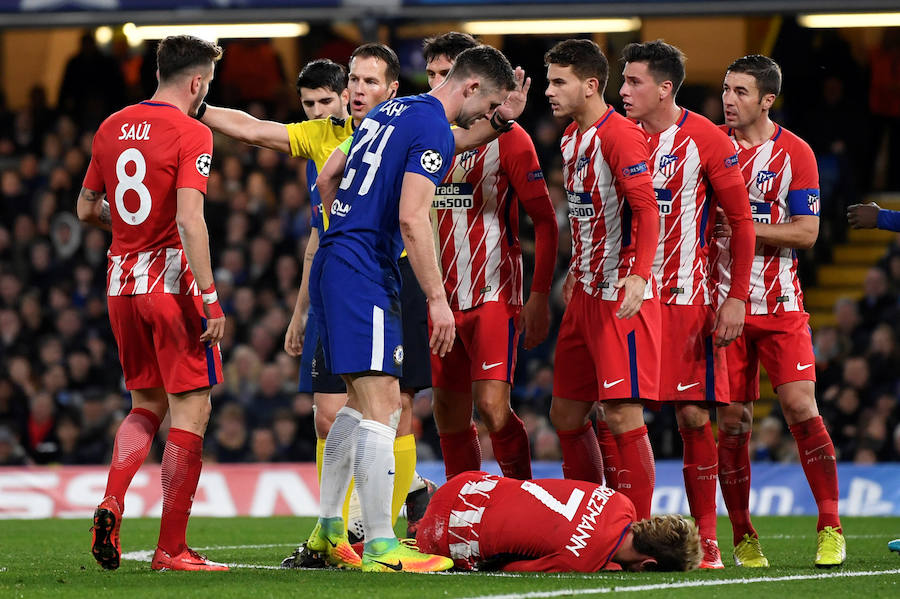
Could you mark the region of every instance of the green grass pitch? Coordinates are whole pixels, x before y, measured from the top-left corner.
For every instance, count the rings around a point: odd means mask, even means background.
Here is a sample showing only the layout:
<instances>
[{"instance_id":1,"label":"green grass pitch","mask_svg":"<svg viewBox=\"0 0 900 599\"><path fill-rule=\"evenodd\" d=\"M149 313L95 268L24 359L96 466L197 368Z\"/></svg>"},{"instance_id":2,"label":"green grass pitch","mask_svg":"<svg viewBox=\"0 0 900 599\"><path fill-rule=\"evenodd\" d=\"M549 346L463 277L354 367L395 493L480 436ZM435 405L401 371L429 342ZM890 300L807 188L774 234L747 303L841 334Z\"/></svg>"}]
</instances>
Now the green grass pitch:
<instances>
[{"instance_id":1,"label":"green grass pitch","mask_svg":"<svg viewBox=\"0 0 900 599\"><path fill-rule=\"evenodd\" d=\"M122 528L124 559L119 571L102 571L90 555L89 520L0 521L0 598L119 596L124 599L178 597L248 598L285 597L350 599L355 598L431 598L604 596L616 591L630 597L653 596L671 598L725 597L729 599L778 597L782 599L850 597L870 598L900 597L900 555L887 551L887 541L900 536L900 518L844 518L843 523L848 545L848 559L842 569L818 570L812 566L815 549L815 519L810 517L759 517L754 520L772 567L761 571L733 568L730 557L730 529L727 518L719 518L719 536L722 541L726 570L683 573L655 573L539 574L505 575L469 573L430 575L400 574L365 574L357 572L277 570L278 564L312 528L313 518L194 518L189 528L188 540L214 560L237 564L229 573L152 572L149 567L150 551L155 545L159 521L152 519L125 519Z\"/></svg>"}]
</instances>

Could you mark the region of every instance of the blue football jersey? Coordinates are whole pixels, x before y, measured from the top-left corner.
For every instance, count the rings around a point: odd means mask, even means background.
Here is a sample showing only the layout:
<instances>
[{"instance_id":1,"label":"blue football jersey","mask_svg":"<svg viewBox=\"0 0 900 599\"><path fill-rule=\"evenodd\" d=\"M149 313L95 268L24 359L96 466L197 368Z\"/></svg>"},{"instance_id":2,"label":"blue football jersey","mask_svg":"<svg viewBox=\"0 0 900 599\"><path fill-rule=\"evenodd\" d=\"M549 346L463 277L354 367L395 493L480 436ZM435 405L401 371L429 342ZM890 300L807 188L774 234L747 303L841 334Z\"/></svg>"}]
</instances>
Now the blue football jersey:
<instances>
[{"instance_id":1,"label":"blue football jersey","mask_svg":"<svg viewBox=\"0 0 900 599\"><path fill-rule=\"evenodd\" d=\"M320 247L329 249L370 279L389 288L399 289L400 279L397 263L403 249L399 223L399 206L403 177L406 172L421 174L436 184L441 182L452 162L455 146L453 134L440 101L427 94L389 100L373 109L355 131L343 177L329 216L329 226L320 240Z\"/></svg>"}]
</instances>

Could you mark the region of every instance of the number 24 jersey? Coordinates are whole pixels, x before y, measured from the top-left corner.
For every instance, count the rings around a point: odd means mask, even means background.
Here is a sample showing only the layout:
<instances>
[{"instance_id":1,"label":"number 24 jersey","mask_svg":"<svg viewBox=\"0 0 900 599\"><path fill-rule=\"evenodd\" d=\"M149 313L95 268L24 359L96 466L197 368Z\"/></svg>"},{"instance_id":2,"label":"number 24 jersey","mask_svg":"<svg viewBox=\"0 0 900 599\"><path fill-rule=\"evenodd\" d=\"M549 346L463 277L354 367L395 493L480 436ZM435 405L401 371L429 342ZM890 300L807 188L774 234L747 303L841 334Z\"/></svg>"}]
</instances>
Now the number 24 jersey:
<instances>
[{"instance_id":1,"label":"number 24 jersey","mask_svg":"<svg viewBox=\"0 0 900 599\"><path fill-rule=\"evenodd\" d=\"M103 122L94 136L91 161L83 185L89 190L106 193L111 213L113 239L108 255L108 296L137 295L149 293L194 294L198 292L184 253L175 219L177 207L176 192L178 188L193 188L205 194L212 158L212 134L209 128L169 103L146 101L125 108L109 117Z\"/></svg>"}]
</instances>

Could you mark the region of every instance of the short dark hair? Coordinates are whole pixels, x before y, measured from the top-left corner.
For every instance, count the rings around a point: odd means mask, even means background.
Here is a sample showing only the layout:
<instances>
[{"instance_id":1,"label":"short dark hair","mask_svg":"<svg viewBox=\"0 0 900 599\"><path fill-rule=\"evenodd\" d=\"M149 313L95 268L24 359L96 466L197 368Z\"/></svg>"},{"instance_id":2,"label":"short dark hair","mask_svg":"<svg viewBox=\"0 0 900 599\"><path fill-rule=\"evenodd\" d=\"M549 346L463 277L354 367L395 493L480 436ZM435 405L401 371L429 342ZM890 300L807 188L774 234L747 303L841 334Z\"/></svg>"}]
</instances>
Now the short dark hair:
<instances>
[{"instance_id":1,"label":"short dark hair","mask_svg":"<svg viewBox=\"0 0 900 599\"><path fill-rule=\"evenodd\" d=\"M455 61L459 54L468 49L480 45L478 41L470 34L452 31L435 37L426 38L423 43L423 54L426 64L441 56L445 56L451 61Z\"/></svg>"},{"instance_id":2,"label":"short dark hair","mask_svg":"<svg viewBox=\"0 0 900 599\"><path fill-rule=\"evenodd\" d=\"M501 89L513 91L516 85L514 71L509 61L499 50L487 45L480 45L463 51L457 56L453 66L448 74L447 79L460 79L472 76L477 76Z\"/></svg>"},{"instance_id":3,"label":"short dark hair","mask_svg":"<svg viewBox=\"0 0 900 599\"><path fill-rule=\"evenodd\" d=\"M544 56L545 66L556 64L566 67L572 67L573 72L581 79L595 78L599 81L601 94L605 89L607 84L609 71L608 60L598 45L590 39L570 39L558 43L549 50Z\"/></svg>"},{"instance_id":4,"label":"short dark hair","mask_svg":"<svg viewBox=\"0 0 900 599\"><path fill-rule=\"evenodd\" d=\"M387 83L398 81L400 73L400 65L399 60L395 52L389 47L380 43L368 43L358 46L351 55L350 61L358 57L373 57L382 60L386 65L385 71Z\"/></svg>"},{"instance_id":5,"label":"short dark hair","mask_svg":"<svg viewBox=\"0 0 900 599\"><path fill-rule=\"evenodd\" d=\"M673 95L677 93L685 78L685 57L682 51L675 46L667 43L660 39L654 41L641 43L630 43L624 48L622 58L623 62L639 62L646 63L649 71L653 76L657 84L667 81L671 81L673 88Z\"/></svg>"},{"instance_id":6,"label":"short dark hair","mask_svg":"<svg viewBox=\"0 0 900 599\"><path fill-rule=\"evenodd\" d=\"M780 95L782 80L782 74L780 66L773 60L766 56L755 54L745 56L734 61L728 68L726 72L744 73L752 76L756 81L760 94L760 99L765 95L769 94Z\"/></svg>"},{"instance_id":7,"label":"short dark hair","mask_svg":"<svg viewBox=\"0 0 900 599\"><path fill-rule=\"evenodd\" d=\"M340 94L347 86L346 70L343 66L329 59L316 59L306 64L300 72L296 82L296 90L300 93L301 88L314 89L325 88Z\"/></svg>"},{"instance_id":8,"label":"short dark hair","mask_svg":"<svg viewBox=\"0 0 900 599\"><path fill-rule=\"evenodd\" d=\"M178 35L176 36L169 36L160 41L157 48L157 64L161 80L165 81L191 68L202 66L218 61L222 55L222 48L215 44L197 37L188 35Z\"/></svg>"}]
</instances>

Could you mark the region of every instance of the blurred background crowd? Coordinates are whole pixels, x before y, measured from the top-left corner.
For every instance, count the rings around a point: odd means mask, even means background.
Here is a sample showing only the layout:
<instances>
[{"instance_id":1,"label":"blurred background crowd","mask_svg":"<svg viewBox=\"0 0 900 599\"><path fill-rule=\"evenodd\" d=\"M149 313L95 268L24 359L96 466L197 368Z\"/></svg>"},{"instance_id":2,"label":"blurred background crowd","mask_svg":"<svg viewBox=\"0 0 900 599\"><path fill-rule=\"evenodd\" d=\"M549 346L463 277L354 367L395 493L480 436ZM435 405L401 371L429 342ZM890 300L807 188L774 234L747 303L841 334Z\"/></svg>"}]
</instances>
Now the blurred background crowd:
<instances>
[{"instance_id":1,"label":"blurred background crowd","mask_svg":"<svg viewBox=\"0 0 900 599\"><path fill-rule=\"evenodd\" d=\"M115 41L101 48L86 33L80 51L69 60L57 99L33 87L27 108L9 110L0 89L0 465L45 464L99 464L108 462L116 428L130 407L106 313L105 297L107 233L80 225L74 214L75 201L90 158L92 134L103 117L125 105L150 97L155 89L154 46L132 49ZM311 396L297 393L298 362L282 351L284 334L295 301L311 217L302 162L216 136L206 206L216 284L229 321L222 347L226 382L214 388L204 459L219 462L314 461L315 443ZM831 246L846 236L845 207L874 191L900 191L900 169L887 167L900 161L900 96L895 89L900 71L900 39L892 29L862 62L834 32L801 30L803 39L787 25L773 52L786 74L783 98L774 117L809 141L819 160L822 194L822 224L817 248L800 255L803 286L815 284L815 264L828 260ZM835 324L814 331L819 404L835 442L839 460L867 463L900 459L898 313L900 309L900 241L866 275L863 299L840 299L835 306ZM556 38L506 38L502 49L535 78L529 107L522 121L534 139L559 218L560 241L553 306L555 320L548 341L532 351L520 350L512 402L528 428L534 460L560 460L558 440L547 418L551 398L553 346L563 307L558 295L571 250L558 147L561 126L547 114L541 56ZM208 98L210 103L245 109L255 116L287 123L303 119L292 80L267 41L224 41L225 54ZM752 449L755 460L792 461L796 450L776 406L757 422ZM656 458L678 457L682 452L672 410L646 411ZM440 459L440 446L431 413L429 390L418 394L414 408L419 460ZM687 83L679 95L679 104L722 122L719 89L690 85L690 61ZM337 38L311 48L304 60L325 56L345 63L354 45ZM532 272L533 237L527 217L521 219L526 274ZM609 48L612 70L607 99L619 107L616 50ZM404 73L401 93L424 92L424 74ZM486 459L492 458L486 432L481 446ZM158 443L149 459L159 460L162 445Z\"/></svg>"}]
</instances>

